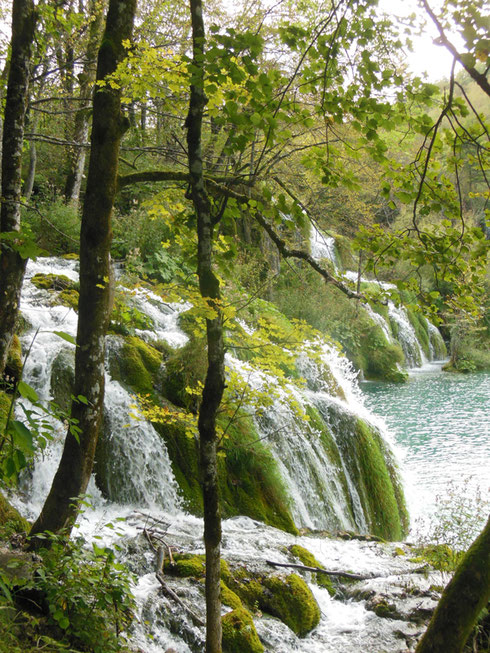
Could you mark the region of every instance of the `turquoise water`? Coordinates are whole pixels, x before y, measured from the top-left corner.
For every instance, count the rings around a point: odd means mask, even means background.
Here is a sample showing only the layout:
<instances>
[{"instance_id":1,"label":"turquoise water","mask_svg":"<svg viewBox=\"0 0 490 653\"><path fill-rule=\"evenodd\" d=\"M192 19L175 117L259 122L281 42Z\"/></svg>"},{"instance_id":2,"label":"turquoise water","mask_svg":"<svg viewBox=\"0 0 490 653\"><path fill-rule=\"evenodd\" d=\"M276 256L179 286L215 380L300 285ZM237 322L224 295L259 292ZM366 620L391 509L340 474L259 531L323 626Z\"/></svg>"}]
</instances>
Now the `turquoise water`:
<instances>
[{"instance_id":1,"label":"turquoise water","mask_svg":"<svg viewBox=\"0 0 490 653\"><path fill-rule=\"evenodd\" d=\"M405 482L407 499L412 521L432 511L438 494L444 494L450 480L458 485L471 476L470 487L472 491L478 485L484 497L490 499L490 373L483 373L464 375L441 372L440 364L430 364L412 372L408 383L404 385L370 382L361 383L366 405L376 414L383 418L395 440Z\"/></svg>"}]
</instances>

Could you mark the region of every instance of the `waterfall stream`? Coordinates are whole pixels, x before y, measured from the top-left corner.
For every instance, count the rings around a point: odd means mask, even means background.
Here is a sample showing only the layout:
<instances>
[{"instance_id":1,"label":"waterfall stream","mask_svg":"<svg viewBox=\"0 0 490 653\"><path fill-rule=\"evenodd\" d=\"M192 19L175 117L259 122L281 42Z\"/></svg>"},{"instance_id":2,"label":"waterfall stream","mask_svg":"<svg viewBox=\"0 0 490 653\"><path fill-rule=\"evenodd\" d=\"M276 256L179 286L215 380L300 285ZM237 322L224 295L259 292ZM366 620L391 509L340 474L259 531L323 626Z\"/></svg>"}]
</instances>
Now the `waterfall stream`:
<instances>
[{"instance_id":1,"label":"waterfall stream","mask_svg":"<svg viewBox=\"0 0 490 653\"><path fill-rule=\"evenodd\" d=\"M203 553L202 520L184 512L170 461L163 441L150 424L132 415L134 398L106 372L105 428L110 434L109 470L108 481L110 494L111 478L124 476L125 489L114 502L103 497L93 479L89 487L93 508L80 516L80 533L91 539L95 534L108 544L116 542L125 549L125 559L139 577L135 591L140 607L140 621L135 628L132 641L146 653L160 652L173 645L179 653L203 651L203 630L186 620L179 607L160 595L153 571L152 553L143 548L140 534L145 524L141 512L149 512L167 525L166 538L187 552ZM325 344L324 361L331 373L327 386L310 360L299 361L299 366L310 387L301 390L292 389L300 405L313 407L323 419L333 453L330 458L315 426L299 419L281 396L256 421L261 438L266 438L276 458L291 499L291 510L298 526L321 530L349 529L367 533L368 525L359 487L348 463L342 458L340 434L335 432L335 415L342 415L343 423L355 425L359 418L370 421L373 429L380 434L380 426L362 404L351 366L333 347ZM404 581L400 574L411 570L415 566L404 557L394 557L394 545L382 546L372 542L341 542L313 536L303 537L291 535L245 517L236 517L223 524L223 555L228 561L265 569L268 557L282 563L290 561L284 547L301 541L326 567L384 575L382 591L400 593ZM320 625L304 639L299 639L280 621L264 615L255 617L257 629L267 651L355 652L386 649L393 653L406 650L406 644L395 631L406 633L407 642L417 629L405 621L387 621L366 610L362 602L347 603L332 598L327 591L311 584L322 613ZM77 316L74 309L53 305L49 291L36 288L31 282L33 274L61 274L77 281L76 262L56 259L41 259L28 265L21 309L31 328L23 337L23 348L32 347L25 368L25 378L45 401L52 397L52 366L62 351L72 356L74 347L52 332L59 331L75 336ZM59 459L65 427L57 423L55 437L24 481L14 503L28 518L36 517L47 493ZM184 345L187 337L178 328L177 316L187 306L166 304L157 296L145 291L131 291L131 298L152 320L153 328L139 331L140 337L163 339L175 348ZM183 579L169 581L180 595L195 606L202 606L202 589ZM123 517L116 529L103 525ZM354 437L346 427L342 436L346 441ZM240 367L244 364L229 357L228 364ZM119 346L111 335L108 348ZM336 397L327 388L333 383L337 390Z\"/></svg>"}]
</instances>

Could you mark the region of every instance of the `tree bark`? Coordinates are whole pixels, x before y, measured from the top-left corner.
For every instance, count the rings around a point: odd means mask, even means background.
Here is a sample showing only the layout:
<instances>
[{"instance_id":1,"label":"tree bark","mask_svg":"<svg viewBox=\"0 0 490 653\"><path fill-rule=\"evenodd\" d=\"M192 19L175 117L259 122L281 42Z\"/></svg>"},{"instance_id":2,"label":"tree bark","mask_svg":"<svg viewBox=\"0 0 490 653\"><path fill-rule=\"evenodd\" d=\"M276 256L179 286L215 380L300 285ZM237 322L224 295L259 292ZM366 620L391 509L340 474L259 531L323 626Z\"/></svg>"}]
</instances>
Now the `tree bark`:
<instances>
[{"instance_id":1,"label":"tree bark","mask_svg":"<svg viewBox=\"0 0 490 653\"><path fill-rule=\"evenodd\" d=\"M21 167L25 117L28 92L31 51L35 28L36 18L33 0L13 0L12 11L12 26L11 53L5 109L2 145L2 200L0 214L0 229L2 233L20 231ZM7 243L2 243L0 251L0 376L3 374L9 349L14 333L19 307L21 291L26 262L15 249Z\"/></svg>"},{"instance_id":2,"label":"tree bark","mask_svg":"<svg viewBox=\"0 0 490 653\"><path fill-rule=\"evenodd\" d=\"M87 140L91 99L96 69L95 63L103 24L103 12L99 0L91 0L89 7L89 15L91 19L83 69L80 75L79 108L75 115L72 138L71 140L80 146L71 146L68 155L68 170L64 193L66 202L78 205L84 170L86 153L85 148L81 147Z\"/></svg>"},{"instance_id":3,"label":"tree bark","mask_svg":"<svg viewBox=\"0 0 490 653\"><path fill-rule=\"evenodd\" d=\"M218 488L217 465L216 415L222 398L225 382L223 328L220 300L219 280L214 273L212 264L213 222L210 203L204 184L202 153L202 124L204 108L207 101L204 91L204 52L205 34L201 0L190 0L193 46L193 60L189 110L186 123L191 194L197 217L198 247L198 275L201 295L215 313L215 317L207 320L208 366L198 420L200 443L200 465L204 510L204 537L206 556L206 653L221 653L221 635L220 568L221 519Z\"/></svg>"},{"instance_id":4,"label":"tree bark","mask_svg":"<svg viewBox=\"0 0 490 653\"><path fill-rule=\"evenodd\" d=\"M84 402L73 401L71 416L78 421L79 434L78 438L68 431L61 460L50 491L40 515L31 529L31 537L45 530L55 532L70 531L78 511L78 499L86 490L91 473L103 410L105 339L111 307L110 269L111 217L117 182L117 166L120 140L127 127L127 121L121 113L121 90L104 86L95 91L89 168L82 220L80 250L80 288L74 395L85 397ZM105 31L98 55L97 80L103 80L114 71L125 55L124 41L131 39L136 0L110 0ZM38 545L34 538L30 547Z\"/></svg>"},{"instance_id":5,"label":"tree bark","mask_svg":"<svg viewBox=\"0 0 490 653\"><path fill-rule=\"evenodd\" d=\"M490 517L484 529L471 546L456 571L452 579L444 591L427 630L417 648L415 653L461 653L469 637L479 615L490 599Z\"/></svg>"}]
</instances>

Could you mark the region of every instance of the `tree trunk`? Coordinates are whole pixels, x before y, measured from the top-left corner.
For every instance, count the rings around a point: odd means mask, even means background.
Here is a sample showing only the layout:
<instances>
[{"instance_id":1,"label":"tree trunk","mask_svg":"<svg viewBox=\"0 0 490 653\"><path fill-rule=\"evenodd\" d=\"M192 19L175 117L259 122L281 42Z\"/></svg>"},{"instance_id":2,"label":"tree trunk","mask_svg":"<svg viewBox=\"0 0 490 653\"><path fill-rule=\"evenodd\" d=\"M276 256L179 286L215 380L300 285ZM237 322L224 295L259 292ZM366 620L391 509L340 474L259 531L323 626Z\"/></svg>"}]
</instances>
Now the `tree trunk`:
<instances>
[{"instance_id":1,"label":"tree trunk","mask_svg":"<svg viewBox=\"0 0 490 653\"><path fill-rule=\"evenodd\" d=\"M120 140L127 127L127 121L121 114L121 90L106 87L95 90L90 161L82 219L80 252L80 285L79 314L75 368L75 383L74 394L85 398L83 402L73 401L71 416L78 421L79 434L78 438L68 431L62 457L49 494L39 517L31 529L31 536L46 530L54 532L70 531L78 511L77 498L85 492L91 474L103 409L105 340L111 305L110 271L111 217L116 188L117 166ZM97 79L102 80L112 73L125 55L124 41L131 39L136 0L110 0L105 31L98 57ZM31 547L38 544L34 539Z\"/></svg>"},{"instance_id":2,"label":"tree trunk","mask_svg":"<svg viewBox=\"0 0 490 653\"><path fill-rule=\"evenodd\" d=\"M96 60L103 22L103 12L99 0L91 0L89 7L89 15L91 19L88 40L83 69L80 75L79 108L75 115L72 139L74 145L70 147L68 157L68 170L64 194L66 202L78 205L85 164L86 153L83 144L87 141L91 98L93 86L95 80Z\"/></svg>"},{"instance_id":3,"label":"tree trunk","mask_svg":"<svg viewBox=\"0 0 490 653\"><path fill-rule=\"evenodd\" d=\"M207 320L208 368L204 385L198 423L200 442L200 464L204 509L204 537L206 556L206 653L219 653L221 649L220 553L221 535L221 523L217 471L216 415L222 398L225 383L223 329L220 301L219 281L212 269L213 222L210 203L204 186L201 139L203 112L207 101L204 91L204 47L205 35L201 0L190 0L193 41L193 71L191 83L189 111L186 121L189 169L192 197L197 217L198 245L198 273L201 295L215 313L215 317Z\"/></svg>"},{"instance_id":4,"label":"tree trunk","mask_svg":"<svg viewBox=\"0 0 490 653\"><path fill-rule=\"evenodd\" d=\"M21 168L25 117L28 91L31 48L34 36L36 18L33 0L13 0L12 11L12 26L11 53L5 109L2 145L2 200L0 212L0 229L2 233L20 231ZM5 242L1 244L0 257L0 376L3 374L10 345L13 338L26 262L12 246Z\"/></svg>"},{"instance_id":5,"label":"tree trunk","mask_svg":"<svg viewBox=\"0 0 490 653\"><path fill-rule=\"evenodd\" d=\"M461 653L469 637L479 615L490 599L490 517L483 531L473 543L469 549L443 594L426 632L417 647L416 653Z\"/></svg>"}]
</instances>

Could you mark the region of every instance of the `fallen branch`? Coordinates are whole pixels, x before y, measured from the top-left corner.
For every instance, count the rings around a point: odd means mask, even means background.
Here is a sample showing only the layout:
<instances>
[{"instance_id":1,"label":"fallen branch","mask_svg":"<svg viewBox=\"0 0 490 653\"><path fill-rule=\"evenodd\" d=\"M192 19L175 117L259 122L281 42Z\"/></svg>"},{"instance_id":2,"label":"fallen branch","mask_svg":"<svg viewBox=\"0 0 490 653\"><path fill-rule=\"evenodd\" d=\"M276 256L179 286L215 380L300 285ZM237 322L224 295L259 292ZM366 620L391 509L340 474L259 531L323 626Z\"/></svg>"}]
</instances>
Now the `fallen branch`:
<instances>
[{"instance_id":1,"label":"fallen branch","mask_svg":"<svg viewBox=\"0 0 490 653\"><path fill-rule=\"evenodd\" d=\"M276 567L287 567L296 568L305 571L324 574L331 576L340 577L344 577L356 580L365 580L376 577L374 576L368 576L339 571L328 571L324 569L316 567L311 567L298 564L288 563L280 563L267 560L267 564Z\"/></svg>"},{"instance_id":2,"label":"fallen branch","mask_svg":"<svg viewBox=\"0 0 490 653\"><path fill-rule=\"evenodd\" d=\"M388 577L382 574L368 575L363 575L340 571L331 571L316 567L311 567L298 564L288 563L280 563L267 560L267 564L276 567L296 568L305 571L323 574L336 577L343 577L355 580L366 580L375 578ZM414 569L388 574L391 576L406 575L416 573L424 573L428 571L430 566L426 565Z\"/></svg>"},{"instance_id":3,"label":"fallen branch","mask_svg":"<svg viewBox=\"0 0 490 653\"><path fill-rule=\"evenodd\" d=\"M162 587L164 594L179 604L189 615L195 624L201 626L205 627L205 622L188 607L180 598L177 594L166 585L163 575L162 571L156 571L156 577Z\"/></svg>"}]
</instances>

